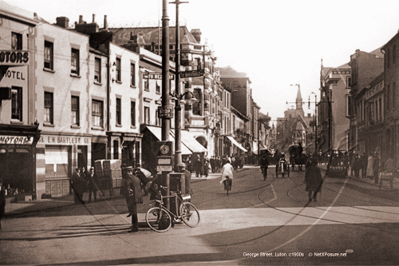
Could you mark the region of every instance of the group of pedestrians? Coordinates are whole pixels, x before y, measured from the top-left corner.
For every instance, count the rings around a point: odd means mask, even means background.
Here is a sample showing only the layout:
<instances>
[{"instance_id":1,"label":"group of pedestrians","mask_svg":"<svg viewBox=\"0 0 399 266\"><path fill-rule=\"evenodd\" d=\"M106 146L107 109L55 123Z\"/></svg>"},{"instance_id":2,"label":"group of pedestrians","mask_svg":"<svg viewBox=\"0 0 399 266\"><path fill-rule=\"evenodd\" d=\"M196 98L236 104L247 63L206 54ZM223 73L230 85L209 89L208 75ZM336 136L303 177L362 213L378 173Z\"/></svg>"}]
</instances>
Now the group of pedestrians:
<instances>
[{"instance_id":1,"label":"group of pedestrians","mask_svg":"<svg viewBox=\"0 0 399 266\"><path fill-rule=\"evenodd\" d=\"M85 167L81 167L83 168L76 168L71 180L71 187L73 188L74 196L74 202L78 204L84 204L83 197L84 192L88 191L89 193L89 198L88 202L91 202L92 196L93 194L93 198L95 202L97 199L97 189L96 180L97 180L95 172L94 167L91 167L89 171L86 171Z\"/></svg>"}]
</instances>

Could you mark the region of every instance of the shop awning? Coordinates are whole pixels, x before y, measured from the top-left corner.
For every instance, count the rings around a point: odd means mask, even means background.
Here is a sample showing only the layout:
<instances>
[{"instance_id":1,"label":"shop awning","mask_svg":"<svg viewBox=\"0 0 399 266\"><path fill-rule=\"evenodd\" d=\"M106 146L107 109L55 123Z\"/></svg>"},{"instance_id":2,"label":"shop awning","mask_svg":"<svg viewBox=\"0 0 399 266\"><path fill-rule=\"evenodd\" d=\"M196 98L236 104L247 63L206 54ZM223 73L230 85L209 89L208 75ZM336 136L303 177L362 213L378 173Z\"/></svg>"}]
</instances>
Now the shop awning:
<instances>
[{"instance_id":1,"label":"shop awning","mask_svg":"<svg viewBox=\"0 0 399 266\"><path fill-rule=\"evenodd\" d=\"M198 142L190 132L182 130L181 133L181 137L182 147L185 146L193 153L198 153L207 152L207 149ZM174 130L171 130L171 131L174 138L175 134Z\"/></svg>"},{"instance_id":2,"label":"shop awning","mask_svg":"<svg viewBox=\"0 0 399 266\"><path fill-rule=\"evenodd\" d=\"M163 139L162 138L162 129L158 127L147 126L147 129L159 140ZM185 145L181 145L181 147L182 153L180 154L187 155L191 155L192 153ZM169 136L169 140L174 142L175 141L174 136L170 131Z\"/></svg>"},{"instance_id":3,"label":"shop awning","mask_svg":"<svg viewBox=\"0 0 399 266\"><path fill-rule=\"evenodd\" d=\"M231 136L227 136L228 139L236 146L240 149L245 152L246 152L248 151L232 137Z\"/></svg>"}]
</instances>

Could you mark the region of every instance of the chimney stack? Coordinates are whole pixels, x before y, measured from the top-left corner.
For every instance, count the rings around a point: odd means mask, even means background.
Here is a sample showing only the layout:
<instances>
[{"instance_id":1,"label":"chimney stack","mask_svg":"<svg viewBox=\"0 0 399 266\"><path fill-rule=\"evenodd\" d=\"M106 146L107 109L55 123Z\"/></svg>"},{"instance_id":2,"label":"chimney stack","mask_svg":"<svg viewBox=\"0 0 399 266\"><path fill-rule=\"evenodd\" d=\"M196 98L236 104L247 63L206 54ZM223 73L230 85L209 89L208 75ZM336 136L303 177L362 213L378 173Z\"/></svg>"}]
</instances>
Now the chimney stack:
<instances>
[{"instance_id":1,"label":"chimney stack","mask_svg":"<svg viewBox=\"0 0 399 266\"><path fill-rule=\"evenodd\" d=\"M83 15L79 15L79 24L82 24L83 22Z\"/></svg>"},{"instance_id":2,"label":"chimney stack","mask_svg":"<svg viewBox=\"0 0 399 266\"><path fill-rule=\"evenodd\" d=\"M69 19L66 17L57 17L56 20L56 25L57 25L64 28L68 28L69 26Z\"/></svg>"},{"instance_id":3,"label":"chimney stack","mask_svg":"<svg viewBox=\"0 0 399 266\"><path fill-rule=\"evenodd\" d=\"M92 23L95 23L95 14L92 14Z\"/></svg>"},{"instance_id":4,"label":"chimney stack","mask_svg":"<svg viewBox=\"0 0 399 266\"><path fill-rule=\"evenodd\" d=\"M107 32L108 30L107 15L104 15L104 28Z\"/></svg>"}]
</instances>

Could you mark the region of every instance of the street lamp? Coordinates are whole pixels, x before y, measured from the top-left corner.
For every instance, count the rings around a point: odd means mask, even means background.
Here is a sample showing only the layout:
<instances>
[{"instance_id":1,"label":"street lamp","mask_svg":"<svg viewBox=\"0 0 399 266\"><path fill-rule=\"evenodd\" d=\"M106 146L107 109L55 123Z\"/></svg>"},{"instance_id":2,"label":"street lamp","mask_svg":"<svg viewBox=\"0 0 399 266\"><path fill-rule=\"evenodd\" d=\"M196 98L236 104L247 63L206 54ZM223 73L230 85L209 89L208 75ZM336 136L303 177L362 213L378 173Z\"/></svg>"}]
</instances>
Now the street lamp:
<instances>
[{"instance_id":1,"label":"street lamp","mask_svg":"<svg viewBox=\"0 0 399 266\"><path fill-rule=\"evenodd\" d=\"M314 104L315 104L314 117L314 127L315 131L314 129L315 135L315 151L317 154L317 129L318 131L317 126L317 120L316 116L317 112L317 105L318 107L317 100L317 94L313 92L311 92L311 96L313 94L315 95L315 99ZM309 94L308 103L308 107L310 110L310 96Z\"/></svg>"}]
</instances>

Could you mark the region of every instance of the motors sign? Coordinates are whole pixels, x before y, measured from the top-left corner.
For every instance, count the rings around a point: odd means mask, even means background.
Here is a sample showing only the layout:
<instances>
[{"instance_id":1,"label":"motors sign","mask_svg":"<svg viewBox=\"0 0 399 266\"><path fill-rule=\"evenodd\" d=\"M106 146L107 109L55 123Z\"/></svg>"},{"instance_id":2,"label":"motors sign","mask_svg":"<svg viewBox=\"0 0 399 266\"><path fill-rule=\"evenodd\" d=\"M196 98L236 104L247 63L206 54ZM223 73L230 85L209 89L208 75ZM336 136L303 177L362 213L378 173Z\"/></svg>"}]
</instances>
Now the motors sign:
<instances>
[{"instance_id":1,"label":"motors sign","mask_svg":"<svg viewBox=\"0 0 399 266\"><path fill-rule=\"evenodd\" d=\"M32 145L33 143L34 138L33 137L21 136L0 136L0 144L19 144L28 145Z\"/></svg>"},{"instance_id":2,"label":"motors sign","mask_svg":"<svg viewBox=\"0 0 399 266\"><path fill-rule=\"evenodd\" d=\"M29 52L24 51L12 50L0 50L0 65L7 65L14 66L25 65L29 63L29 59L30 55Z\"/></svg>"}]
</instances>

